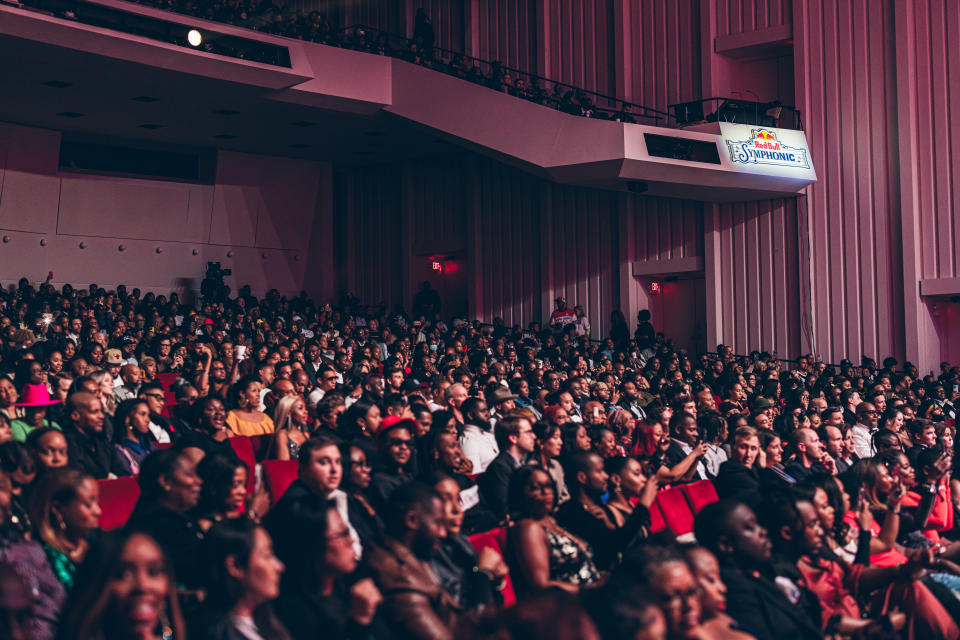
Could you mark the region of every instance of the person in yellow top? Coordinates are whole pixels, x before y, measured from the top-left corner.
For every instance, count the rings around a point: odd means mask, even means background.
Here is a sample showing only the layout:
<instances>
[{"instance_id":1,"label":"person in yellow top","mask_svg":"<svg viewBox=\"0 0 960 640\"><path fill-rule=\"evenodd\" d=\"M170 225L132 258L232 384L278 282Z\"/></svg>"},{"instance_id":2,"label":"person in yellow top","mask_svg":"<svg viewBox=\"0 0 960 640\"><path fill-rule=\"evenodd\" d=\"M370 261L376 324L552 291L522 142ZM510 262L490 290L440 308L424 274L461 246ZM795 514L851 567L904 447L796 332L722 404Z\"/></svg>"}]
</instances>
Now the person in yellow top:
<instances>
[{"instance_id":1,"label":"person in yellow top","mask_svg":"<svg viewBox=\"0 0 960 640\"><path fill-rule=\"evenodd\" d=\"M276 430L271 418L259 409L262 384L257 376L243 376L231 389L231 396L237 407L229 411L226 421L227 426L238 436L251 436L267 434L271 434Z\"/></svg>"}]
</instances>

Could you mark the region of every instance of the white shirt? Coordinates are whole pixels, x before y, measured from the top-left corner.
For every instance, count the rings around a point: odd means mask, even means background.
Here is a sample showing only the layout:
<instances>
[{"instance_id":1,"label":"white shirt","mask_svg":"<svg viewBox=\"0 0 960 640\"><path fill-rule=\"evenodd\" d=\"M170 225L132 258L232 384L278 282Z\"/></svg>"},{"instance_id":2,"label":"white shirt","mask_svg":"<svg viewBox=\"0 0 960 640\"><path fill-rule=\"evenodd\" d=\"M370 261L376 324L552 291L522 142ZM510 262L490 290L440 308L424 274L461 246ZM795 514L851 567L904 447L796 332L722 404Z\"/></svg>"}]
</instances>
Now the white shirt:
<instances>
[{"instance_id":1,"label":"white shirt","mask_svg":"<svg viewBox=\"0 0 960 640\"><path fill-rule=\"evenodd\" d=\"M696 470L696 477L702 480L708 479L707 470L702 459L697 461ZM685 442L675 438L671 438L672 442L676 443L685 455L689 455L693 450L693 446Z\"/></svg>"},{"instance_id":2,"label":"white shirt","mask_svg":"<svg viewBox=\"0 0 960 640\"><path fill-rule=\"evenodd\" d=\"M874 453L872 442L872 433L869 427L860 423L857 423L851 428L852 438L854 442L854 452L859 458L863 459L872 457Z\"/></svg>"},{"instance_id":3,"label":"white shirt","mask_svg":"<svg viewBox=\"0 0 960 640\"><path fill-rule=\"evenodd\" d=\"M170 443L171 439L168 433L162 427L151 421L149 424L149 428L158 443L163 444Z\"/></svg>"},{"instance_id":4,"label":"white shirt","mask_svg":"<svg viewBox=\"0 0 960 640\"><path fill-rule=\"evenodd\" d=\"M489 465L500 452L494 434L475 425L467 424L464 428L460 441L461 448L465 457L470 460L473 465L473 474L483 473Z\"/></svg>"},{"instance_id":5,"label":"white shirt","mask_svg":"<svg viewBox=\"0 0 960 640\"><path fill-rule=\"evenodd\" d=\"M346 493L340 489L336 489L327 497L335 502L336 508L341 517L349 529L352 543L358 559L362 556L362 545L359 536L349 520L348 507L348 498Z\"/></svg>"},{"instance_id":6,"label":"white shirt","mask_svg":"<svg viewBox=\"0 0 960 640\"><path fill-rule=\"evenodd\" d=\"M315 408L323 398L325 394L325 390L318 388L313 389L308 395L307 398L307 405L311 408Z\"/></svg>"}]
</instances>

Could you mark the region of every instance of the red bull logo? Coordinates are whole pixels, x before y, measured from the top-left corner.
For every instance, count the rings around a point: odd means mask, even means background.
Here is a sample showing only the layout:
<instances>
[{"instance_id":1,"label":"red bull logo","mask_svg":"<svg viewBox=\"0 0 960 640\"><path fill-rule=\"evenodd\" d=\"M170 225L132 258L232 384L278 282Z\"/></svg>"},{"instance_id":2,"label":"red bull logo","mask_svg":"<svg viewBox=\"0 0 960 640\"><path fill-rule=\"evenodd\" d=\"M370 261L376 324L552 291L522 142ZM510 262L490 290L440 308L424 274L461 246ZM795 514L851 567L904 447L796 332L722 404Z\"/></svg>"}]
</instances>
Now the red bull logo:
<instances>
[{"instance_id":1,"label":"red bull logo","mask_svg":"<svg viewBox=\"0 0 960 640\"><path fill-rule=\"evenodd\" d=\"M760 164L810 169L806 149L794 148L781 144L776 132L763 128L751 130L750 140L726 141L730 154L731 162L745 164Z\"/></svg>"}]
</instances>

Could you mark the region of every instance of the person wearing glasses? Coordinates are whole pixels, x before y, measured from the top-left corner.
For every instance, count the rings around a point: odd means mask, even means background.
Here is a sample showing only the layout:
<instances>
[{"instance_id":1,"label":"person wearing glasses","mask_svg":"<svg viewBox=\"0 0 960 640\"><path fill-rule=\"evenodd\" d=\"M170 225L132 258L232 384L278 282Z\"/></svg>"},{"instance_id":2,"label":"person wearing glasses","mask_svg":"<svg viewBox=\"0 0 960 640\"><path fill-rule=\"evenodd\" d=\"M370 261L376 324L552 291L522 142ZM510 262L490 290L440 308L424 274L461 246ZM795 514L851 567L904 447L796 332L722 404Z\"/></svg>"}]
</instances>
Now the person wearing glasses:
<instances>
[{"instance_id":1,"label":"person wearing glasses","mask_svg":"<svg viewBox=\"0 0 960 640\"><path fill-rule=\"evenodd\" d=\"M150 431L158 444L170 443L179 437L180 433L176 431L169 419L162 415L166 400L162 384L158 382L141 385L137 397L147 402L150 410Z\"/></svg>"},{"instance_id":2,"label":"person wearing glasses","mask_svg":"<svg viewBox=\"0 0 960 640\"><path fill-rule=\"evenodd\" d=\"M856 455L861 459L871 457L876 453L872 445L872 437L877 429L879 418L879 413L874 405L869 402L861 402L856 408L856 423L852 428L852 432L855 450Z\"/></svg>"},{"instance_id":3,"label":"person wearing glasses","mask_svg":"<svg viewBox=\"0 0 960 640\"><path fill-rule=\"evenodd\" d=\"M413 435L416 425L412 419L395 416L387 416L382 422L377 437L379 460L372 478L370 490L374 504L378 509L387 504L388 499L395 489L413 479L411 471L413 464Z\"/></svg>"}]
</instances>

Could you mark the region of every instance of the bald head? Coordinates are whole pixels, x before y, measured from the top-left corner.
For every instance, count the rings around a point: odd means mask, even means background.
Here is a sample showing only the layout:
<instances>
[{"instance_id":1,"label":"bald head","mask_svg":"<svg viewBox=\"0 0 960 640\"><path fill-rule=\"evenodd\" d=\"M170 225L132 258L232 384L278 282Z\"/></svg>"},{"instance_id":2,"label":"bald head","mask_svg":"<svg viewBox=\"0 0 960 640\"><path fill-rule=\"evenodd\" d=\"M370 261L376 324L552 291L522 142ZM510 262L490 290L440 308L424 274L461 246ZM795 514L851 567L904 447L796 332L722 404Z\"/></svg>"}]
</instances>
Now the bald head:
<instances>
[{"instance_id":1,"label":"bald head","mask_svg":"<svg viewBox=\"0 0 960 640\"><path fill-rule=\"evenodd\" d=\"M68 397L68 403L71 421L82 432L89 435L102 432L104 420L103 409L99 398L94 394L86 392L77 392Z\"/></svg>"},{"instance_id":2,"label":"bald head","mask_svg":"<svg viewBox=\"0 0 960 640\"><path fill-rule=\"evenodd\" d=\"M141 375L139 365L127 364L121 367L120 376L125 386L132 388L135 387L139 384Z\"/></svg>"}]
</instances>

